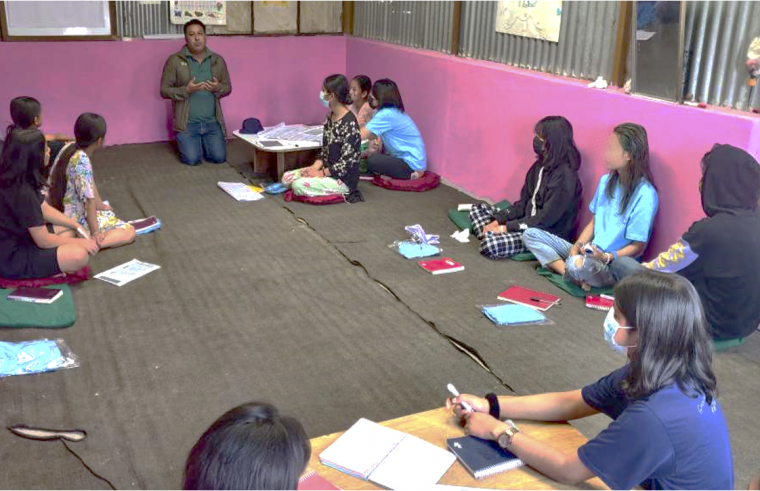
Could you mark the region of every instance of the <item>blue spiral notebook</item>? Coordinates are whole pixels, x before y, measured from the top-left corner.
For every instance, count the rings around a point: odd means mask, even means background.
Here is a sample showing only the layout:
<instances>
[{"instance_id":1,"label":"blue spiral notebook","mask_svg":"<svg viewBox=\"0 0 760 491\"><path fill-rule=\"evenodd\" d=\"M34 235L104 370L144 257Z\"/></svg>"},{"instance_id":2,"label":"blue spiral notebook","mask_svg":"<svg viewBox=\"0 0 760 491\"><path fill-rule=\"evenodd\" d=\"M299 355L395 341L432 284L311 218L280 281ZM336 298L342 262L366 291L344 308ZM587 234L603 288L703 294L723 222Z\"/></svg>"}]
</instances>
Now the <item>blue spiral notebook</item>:
<instances>
[{"instance_id":1,"label":"blue spiral notebook","mask_svg":"<svg viewBox=\"0 0 760 491\"><path fill-rule=\"evenodd\" d=\"M470 436L448 439L447 444L450 451L455 454L457 458L462 464L476 479L480 479L522 466L523 462L510 452L501 448L496 442Z\"/></svg>"}]
</instances>

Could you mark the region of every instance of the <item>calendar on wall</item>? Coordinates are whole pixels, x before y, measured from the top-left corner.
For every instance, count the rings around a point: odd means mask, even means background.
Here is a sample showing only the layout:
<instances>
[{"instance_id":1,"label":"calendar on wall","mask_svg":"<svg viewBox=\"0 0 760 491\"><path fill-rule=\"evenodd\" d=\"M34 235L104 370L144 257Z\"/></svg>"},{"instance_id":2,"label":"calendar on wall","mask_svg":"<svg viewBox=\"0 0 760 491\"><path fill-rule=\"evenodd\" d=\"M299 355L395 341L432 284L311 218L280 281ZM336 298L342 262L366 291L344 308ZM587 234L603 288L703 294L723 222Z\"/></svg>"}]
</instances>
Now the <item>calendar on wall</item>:
<instances>
[{"instance_id":1,"label":"calendar on wall","mask_svg":"<svg viewBox=\"0 0 760 491\"><path fill-rule=\"evenodd\" d=\"M208 25L227 25L227 5L225 0L214 0L210 1L196 0L183 1L177 0L173 0L169 2L171 23L181 25L192 19L197 19Z\"/></svg>"},{"instance_id":2,"label":"calendar on wall","mask_svg":"<svg viewBox=\"0 0 760 491\"><path fill-rule=\"evenodd\" d=\"M539 39L558 43L561 24L562 1L538 0L516 0L511 1L497 1L497 7L495 27L496 32Z\"/></svg>"}]
</instances>

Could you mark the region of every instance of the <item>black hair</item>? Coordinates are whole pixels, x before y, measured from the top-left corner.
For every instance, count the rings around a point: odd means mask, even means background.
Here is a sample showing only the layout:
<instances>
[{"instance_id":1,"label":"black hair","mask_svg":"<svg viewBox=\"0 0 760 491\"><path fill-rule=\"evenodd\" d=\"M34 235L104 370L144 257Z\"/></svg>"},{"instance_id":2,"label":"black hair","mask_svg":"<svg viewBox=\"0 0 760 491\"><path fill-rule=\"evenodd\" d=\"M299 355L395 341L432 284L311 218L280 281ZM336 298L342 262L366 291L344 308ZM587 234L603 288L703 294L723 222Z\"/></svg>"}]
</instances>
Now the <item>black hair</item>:
<instances>
[{"instance_id":1,"label":"black hair","mask_svg":"<svg viewBox=\"0 0 760 491\"><path fill-rule=\"evenodd\" d=\"M634 399L645 397L674 382L685 393L703 395L709 405L717 396L717 383L712 368L712 344L699 295L691 283L680 275L646 271L627 277L614 287L615 307L625 318L629 326L638 329L638 342L636 348L630 348L630 370L624 382L625 391Z\"/></svg>"},{"instance_id":2,"label":"black hair","mask_svg":"<svg viewBox=\"0 0 760 491\"><path fill-rule=\"evenodd\" d=\"M188 28L193 25L198 25L202 27L204 34L206 33L206 27L204 23L198 19L192 19L190 20L184 24L183 31L183 32L186 37Z\"/></svg>"},{"instance_id":3,"label":"black hair","mask_svg":"<svg viewBox=\"0 0 760 491\"><path fill-rule=\"evenodd\" d=\"M649 150L647 132L643 126L633 123L624 123L617 126L613 130L624 152L629 153L631 160L625 171L629 177L624 183L620 178L620 171L612 170L606 188L607 198L611 200L614 196L616 185L620 182L623 187L623 195L620 205L619 214L624 213L637 187L645 179L656 189L649 165Z\"/></svg>"},{"instance_id":4,"label":"black hair","mask_svg":"<svg viewBox=\"0 0 760 491\"><path fill-rule=\"evenodd\" d=\"M27 129L34 126L34 120L41 115L41 104L37 99L30 97L22 96L11 99L10 106L10 112L13 123L17 128L23 129Z\"/></svg>"},{"instance_id":5,"label":"black hair","mask_svg":"<svg viewBox=\"0 0 760 491\"><path fill-rule=\"evenodd\" d=\"M341 74L336 74L328 76L324 79L323 86L324 90L329 93L335 95L338 100L341 104L348 104L350 99L349 94L349 83L345 76Z\"/></svg>"},{"instance_id":6,"label":"black hair","mask_svg":"<svg viewBox=\"0 0 760 491\"><path fill-rule=\"evenodd\" d=\"M396 83L389 79L381 79L376 81L372 87L371 94L377 99L378 103L376 107L377 110L387 107L395 108L403 112L405 112L404 106L400 92Z\"/></svg>"},{"instance_id":7,"label":"black hair","mask_svg":"<svg viewBox=\"0 0 760 491\"><path fill-rule=\"evenodd\" d=\"M548 116L541 119L535 126L535 132L543 138L544 142L544 149L540 157L544 165L550 168L555 168L563 164L567 164L572 170L576 171L580 168L581 162L581 157L574 141L573 128L571 124L565 117L559 116Z\"/></svg>"},{"instance_id":8,"label":"black hair","mask_svg":"<svg viewBox=\"0 0 760 491\"><path fill-rule=\"evenodd\" d=\"M4 188L10 188L24 183L32 186L38 191L42 189L43 185L42 171L44 164L46 145L44 134L38 128L28 128L24 129L10 127L0 155L0 184ZM13 192L6 189L2 192Z\"/></svg>"},{"instance_id":9,"label":"black hair","mask_svg":"<svg viewBox=\"0 0 760 491\"><path fill-rule=\"evenodd\" d=\"M369 94L372 88L372 84L371 80L368 76L364 75L358 75L353 78L352 81L356 81L359 87L362 92L366 92Z\"/></svg>"},{"instance_id":10,"label":"black hair","mask_svg":"<svg viewBox=\"0 0 760 491\"><path fill-rule=\"evenodd\" d=\"M310 442L301 424L295 418L279 415L275 407L267 403L251 402L228 411L209 427L191 450L186 463L183 490L201 490L238 489L243 490L266 489L296 489L300 477L308 464L311 454Z\"/></svg>"},{"instance_id":11,"label":"black hair","mask_svg":"<svg viewBox=\"0 0 760 491\"><path fill-rule=\"evenodd\" d=\"M67 169L69 161L77 151L83 150L94 144L100 139L106 136L107 128L106 121L102 116L92 113L83 113L77 119L75 123L74 132L76 141L76 145L70 145L63 150L61 152L57 158L58 164L51 168L48 182L49 186L47 200L52 207L63 212L63 199L65 195L67 184Z\"/></svg>"}]
</instances>

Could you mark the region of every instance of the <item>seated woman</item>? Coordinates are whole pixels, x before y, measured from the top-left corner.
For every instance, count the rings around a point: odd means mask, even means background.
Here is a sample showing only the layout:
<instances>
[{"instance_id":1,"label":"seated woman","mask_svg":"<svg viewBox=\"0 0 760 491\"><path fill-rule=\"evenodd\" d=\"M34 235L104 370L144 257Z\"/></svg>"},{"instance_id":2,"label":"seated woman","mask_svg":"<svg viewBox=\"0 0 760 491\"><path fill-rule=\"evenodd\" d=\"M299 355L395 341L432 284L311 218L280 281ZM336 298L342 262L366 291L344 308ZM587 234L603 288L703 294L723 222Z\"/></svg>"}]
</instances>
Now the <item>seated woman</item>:
<instances>
[{"instance_id":1,"label":"seated woman","mask_svg":"<svg viewBox=\"0 0 760 491\"><path fill-rule=\"evenodd\" d=\"M286 172L282 178L282 184L292 188L294 194L304 196L345 195L348 202L364 201L358 188L359 174L359 163L361 143L358 124L354 115L347 107L349 94L348 82L345 76L337 74L325 78L319 100L331 111L324 125L323 144L318 158L312 166Z\"/></svg>"},{"instance_id":2,"label":"seated woman","mask_svg":"<svg viewBox=\"0 0 760 491\"><path fill-rule=\"evenodd\" d=\"M223 415L202 435L189 454L185 469L183 490L223 490L227 489L250 490L296 490L299 480L309 461L311 453L310 442L301 424L295 418L279 415L277 409L269 404L252 402L234 408Z\"/></svg>"},{"instance_id":3,"label":"seated woman","mask_svg":"<svg viewBox=\"0 0 760 491\"><path fill-rule=\"evenodd\" d=\"M79 225L45 203L42 197L43 180L41 174L49 155L43 133L36 129L15 129L12 125L8 130L0 159L0 186L3 190L0 194L0 276L10 279L22 279L43 278L76 271L87 265L90 254L97 254L98 245L91 239L76 238L75 231Z\"/></svg>"},{"instance_id":4,"label":"seated woman","mask_svg":"<svg viewBox=\"0 0 760 491\"><path fill-rule=\"evenodd\" d=\"M530 227L538 227L566 240L570 239L576 223L576 218L581 205L582 189L578 174L581 158L573 139L573 128L569 121L561 116L548 116L538 121L534 130L533 149L537 157L536 162L529 169L518 201L506 210L500 211L488 204L480 204L473 207L469 215L476 237L480 240L480 254L492 259L504 259L527 251L522 240L523 231Z\"/></svg>"},{"instance_id":5,"label":"seated woman","mask_svg":"<svg viewBox=\"0 0 760 491\"><path fill-rule=\"evenodd\" d=\"M93 177L91 158L94 153L103 146L106 133L106 122L102 116L91 113L84 113L77 118L74 129L76 144L64 150L57 164L50 170L49 185L47 200L51 206L61 211L68 217L73 219L95 239L101 249L123 246L132 243L135 239L136 233L132 226L118 219L114 214L109 204L103 202Z\"/></svg>"},{"instance_id":6,"label":"seated woman","mask_svg":"<svg viewBox=\"0 0 760 491\"><path fill-rule=\"evenodd\" d=\"M410 117L406 114L400 92L395 82L388 79L382 79L375 82L370 93L370 106L377 110L373 117L361 131L361 138L370 140L376 136L382 137L384 153L370 155L368 159L369 173L396 179L415 179L422 176L425 172L427 163L425 146L418 128Z\"/></svg>"},{"instance_id":7,"label":"seated woman","mask_svg":"<svg viewBox=\"0 0 760 491\"><path fill-rule=\"evenodd\" d=\"M721 341L743 338L753 333L760 323L760 259L757 253L760 249L760 165L748 152L732 146L716 144L702 159L700 189L702 207L707 217L694 223L679 241L652 261L642 264L624 257L613 263L618 276L624 277L646 268L671 273L677 273L690 281L699 293L705 312L709 329L714 339Z\"/></svg>"},{"instance_id":8,"label":"seated woman","mask_svg":"<svg viewBox=\"0 0 760 491\"><path fill-rule=\"evenodd\" d=\"M630 489L640 485L645 489L734 489L732 459L727 423L717 399L717 383L712 367L712 350L699 298L692 285L680 276L654 272L644 272L625 279L615 287L615 304L604 323L604 337L611 348L627 357L626 365L581 390L519 397L461 395L445 403L466 421L466 431L474 436L495 441L537 471L561 483L573 486L597 476L612 489ZM613 419L609 427L575 451L564 453L521 432L508 418L544 421L565 421L587 417L601 412ZM460 405L466 401L475 412L465 412Z\"/></svg>"},{"instance_id":9,"label":"seated woman","mask_svg":"<svg viewBox=\"0 0 760 491\"><path fill-rule=\"evenodd\" d=\"M589 208L593 216L574 244L540 228L529 228L523 234L523 242L544 266L586 289L612 286L618 279L610 268L610 263L623 256L637 257L642 254L651 235L654 220L658 207L658 198L649 167L649 150L646 130L642 126L631 123L625 123L617 126L609 139L605 158L609 173L602 176Z\"/></svg>"},{"instance_id":10,"label":"seated woman","mask_svg":"<svg viewBox=\"0 0 760 491\"><path fill-rule=\"evenodd\" d=\"M371 79L364 75L358 75L351 80L349 93L351 101L350 109L356 117L360 129L365 127L375 114L375 110L369 105L369 97L372 86ZM361 157L365 160L370 154L380 153L382 150L382 141L378 136L368 141L366 151L363 150Z\"/></svg>"}]
</instances>

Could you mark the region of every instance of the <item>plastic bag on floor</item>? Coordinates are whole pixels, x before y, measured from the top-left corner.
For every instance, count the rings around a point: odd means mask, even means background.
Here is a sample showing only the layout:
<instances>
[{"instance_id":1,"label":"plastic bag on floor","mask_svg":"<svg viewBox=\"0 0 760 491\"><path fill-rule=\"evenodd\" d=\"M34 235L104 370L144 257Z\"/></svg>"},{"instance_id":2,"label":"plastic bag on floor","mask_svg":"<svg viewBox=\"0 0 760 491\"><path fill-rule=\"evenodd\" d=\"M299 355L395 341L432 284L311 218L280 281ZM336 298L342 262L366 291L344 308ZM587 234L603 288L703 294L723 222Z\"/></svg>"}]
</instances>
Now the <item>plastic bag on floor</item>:
<instances>
[{"instance_id":1,"label":"plastic bag on floor","mask_svg":"<svg viewBox=\"0 0 760 491\"><path fill-rule=\"evenodd\" d=\"M47 339L16 343L6 342L0 342L0 377L46 372L78 367L79 362L64 340L60 339L51 340Z\"/></svg>"}]
</instances>

